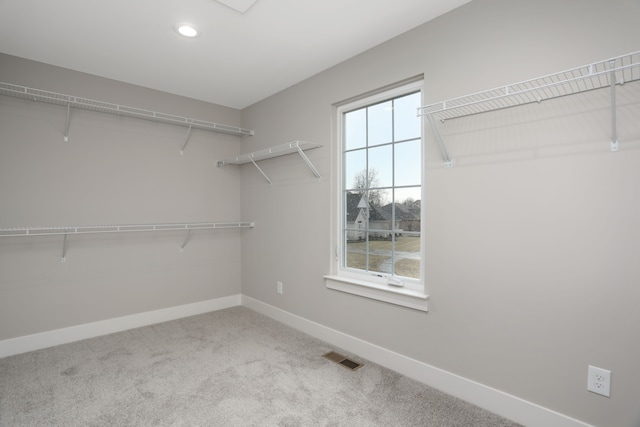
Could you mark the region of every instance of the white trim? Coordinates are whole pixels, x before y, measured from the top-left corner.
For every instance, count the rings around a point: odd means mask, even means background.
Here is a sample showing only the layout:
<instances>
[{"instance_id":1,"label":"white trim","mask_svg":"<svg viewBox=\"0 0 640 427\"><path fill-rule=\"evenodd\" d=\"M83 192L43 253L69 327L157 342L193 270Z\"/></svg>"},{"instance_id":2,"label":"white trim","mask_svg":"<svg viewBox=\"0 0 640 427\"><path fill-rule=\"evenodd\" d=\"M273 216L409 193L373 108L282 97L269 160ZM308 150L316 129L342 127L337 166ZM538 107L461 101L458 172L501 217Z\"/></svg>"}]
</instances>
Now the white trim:
<instances>
[{"instance_id":1,"label":"white trim","mask_svg":"<svg viewBox=\"0 0 640 427\"><path fill-rule=\"evenodd\" d=\"M333 275L324 276L327 288L344 292L410 308L422 311L428 311L427 302L428 296L423 292L405 288L399 288L351 278L345 276Z\"/></svg>"},{"instance_id":2,"label":"white trim","mask_svg":"<svg viewBox=\"0 0 640 427\"><path fill-rule=\"evenodd\" d=\"M594 427L586 423L520 398L408 357L293 314L242 294L242 305L312 336L385 367L504 417L529 427Z\"/></svg>"},{"instance_id":3,"label":"white trim","mask_svg":"<svg viewBox=\"0 0 640 427\"><path fill-rule=\"evenodd\" d=\"M0 341L0 358L90 338L177 319L241 305L241 296L238 294L230 296L141 313L54 330Z\"/></svg>"},{"instance_id":4,"label":"white trim","mask_svg":"<svg viewBox=\"0 0 640 427\"><path fill-rule=\"evenodd\" d=\"M422 76L371 93L336 104L333 110L335 121L334 133L336 150L332 152L335 166L332 170L332 185L331 246L335 251L335 256L331 256L330 275L325 276L327 288L418 310L427 311L424 255L425 251L425 236L420 236L420 251L421 255L420 274L421 279L401 278L405 286L392 286L388 284L396 278L386 273L372 274L364 271L343 266L343 257L345 257L344 232L346 228L344 211L344 190L343 186L344 164L344 134L344 114L362 108L381 102L393 99L419 91L422 103L424 99L424 77ZM424 120L421 124L422 164L421 200L425 200L424 176L426 152L424 148ZM425 210L424 203L421 212L421 223L425 223Z\"/></svg>"}]
</instances>

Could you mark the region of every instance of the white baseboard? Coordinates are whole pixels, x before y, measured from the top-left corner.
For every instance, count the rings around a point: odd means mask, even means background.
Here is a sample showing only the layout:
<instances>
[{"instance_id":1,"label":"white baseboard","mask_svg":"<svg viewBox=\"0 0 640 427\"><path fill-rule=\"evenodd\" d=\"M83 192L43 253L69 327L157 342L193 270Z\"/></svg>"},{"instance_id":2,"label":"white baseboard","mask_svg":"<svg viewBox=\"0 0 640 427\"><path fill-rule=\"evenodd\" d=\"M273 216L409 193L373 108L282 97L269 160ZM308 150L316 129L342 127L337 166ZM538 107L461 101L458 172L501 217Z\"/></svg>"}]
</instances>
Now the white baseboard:
<instances>
[{"instance_id":1,"label":"white baseboard","mask_svg":"<svg viewBox=\"0 0 640 427\"><path fill-rule=\"evenodd\" d=\"M25 336L0 341L0 358L63 344L108 334L168 321L241 305L241 295L237 294L232 296L220 298L146 312L96 322Z\"/></svg>"},{"instance_id":2,"label":"white baseboard","mask_svg":"<svg viewBox=\"0 0 640 427\"><path fill-rule=\"evenodd\" d=\"M0 358L99 336L241 305L354 354L452 395L528 427L593 427L588 424L522 399L381 347L293 314L244 295L231 296L126 316L0 341Z\"/></svg>"},{"instance_id":3,"label":"white baseboard","mask_svg":"<svg viewBox=\"0 0 640 427\"><path fill-rule=\"evenodd\" d=\"M485 409L499 415L528 427L594 427L583 422L501 391L397 353L285 311L242 294L242 305L291 327L385 367Z\"/></svg>"}]
</instances>

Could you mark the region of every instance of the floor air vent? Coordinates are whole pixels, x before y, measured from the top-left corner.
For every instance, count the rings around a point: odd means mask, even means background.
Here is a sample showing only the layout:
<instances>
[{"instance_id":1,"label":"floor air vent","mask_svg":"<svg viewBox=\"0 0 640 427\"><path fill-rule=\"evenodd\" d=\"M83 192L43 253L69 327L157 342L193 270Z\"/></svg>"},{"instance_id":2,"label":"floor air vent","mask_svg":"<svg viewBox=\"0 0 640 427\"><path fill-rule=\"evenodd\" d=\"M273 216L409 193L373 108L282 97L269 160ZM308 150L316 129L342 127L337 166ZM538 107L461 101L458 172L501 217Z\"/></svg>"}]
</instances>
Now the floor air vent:
<instances>
[{"instance_id":1,"label":"floor air vent","mask_svg":"<svg viewBox=\"0 0 640 427\"><path fill-rule=\"evenodd\" d=\"M356 370L364 365L359 363L358 363L345 357L345 356L333 351L331 351L323 355L323 357L329 360L339 364L351 370Z\"/></svg>"}]
</instances>

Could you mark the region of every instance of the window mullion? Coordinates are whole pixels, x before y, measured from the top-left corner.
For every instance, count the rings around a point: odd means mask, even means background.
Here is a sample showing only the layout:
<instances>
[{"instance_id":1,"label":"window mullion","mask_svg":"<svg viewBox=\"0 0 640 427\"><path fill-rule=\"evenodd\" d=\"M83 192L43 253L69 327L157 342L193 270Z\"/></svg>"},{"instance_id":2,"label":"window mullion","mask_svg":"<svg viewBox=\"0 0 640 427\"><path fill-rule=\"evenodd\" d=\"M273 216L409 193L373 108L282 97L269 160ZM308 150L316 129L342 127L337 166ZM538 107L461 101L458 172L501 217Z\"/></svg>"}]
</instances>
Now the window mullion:
<instances>
[{"instance_id":1,"label":"window mullion","mask_svg":"<svg viewBox=\"0 0 640 427\"><path fill-rule=\"evenodd\" d=\"M369 154L368 150L369 144L369 109L365 107L365 164L364 195L367 195L367 205L368 203L369 174ZM365 225L365 271L368 272L370 271L369 259L370 251L369 239L370 233L370 212L367 207L367 213Z\"/></svg>"},{"instance_id":2,"label":"window mullion","mask_svg":"<svg viewBox=\"0 0 640 427\"><path fill-rule=\"evenodd\" d=\"M395 146L396 134L395 129L395 100L392 100L391 117L391 133L392 137L391 152L392 153L391 160L391 182L392 186L391 191L391 221L390 225L391 233L391 275L394 276L395 272L396 245L395 236L395 214L396 212L395 205Z\"/></svg>"}]
</instances>

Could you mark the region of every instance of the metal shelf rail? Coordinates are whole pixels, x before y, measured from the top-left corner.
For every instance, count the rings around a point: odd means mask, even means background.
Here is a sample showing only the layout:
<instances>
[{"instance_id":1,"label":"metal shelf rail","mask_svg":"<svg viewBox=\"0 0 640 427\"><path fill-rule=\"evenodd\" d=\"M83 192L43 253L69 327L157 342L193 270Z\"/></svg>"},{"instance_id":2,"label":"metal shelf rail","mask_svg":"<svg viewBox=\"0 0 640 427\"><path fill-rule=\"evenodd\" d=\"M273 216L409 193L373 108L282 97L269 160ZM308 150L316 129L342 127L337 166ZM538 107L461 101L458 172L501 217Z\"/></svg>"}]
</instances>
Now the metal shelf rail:
<instances>
[{"instance_id":1,"label":"metal shelf rail","mask_svg":"<svg viewBox=\"0 0 640 427\"><path fill-rule=\"evenodd\" d=\"M192 128L240 136L254 136L254 130L184 117L132 107L114 104L68 95L62 94L0 82L0 94L9 96L65 106L67 109L67 113L65 126L64 141L68 141L68 134L71 112L71 108L75 108L94 111L128 117L187 127L188 129L184 144L181 149L181 154L185 149Z\"/></svg>"},{"instance_id":2,"label":"metal shelf rail","mask_svg":"<svg viewBox=\"0 0 640 427\"><path fill-rule=\"evenodd\" d=\"M121 233L137 232L168 231L186 230L187 234L183 243L180 248L181 253L183 251L191 235L191 231L195 230L218 229L251 228L255 226L255 222L219 222L215 223L181 223L147 224L111 225L64 226L24 227L18 227L0 228L0 237L14 237L64 235L62 250L62 262L66 262L67 236L75 234Z\"/></svg>"},{"instance_id":3,"label":"metal shelf rail","mask_svg":"<svg viewBox=\"0 0 640 427\"><path fill-rule=\"evenodd\" d=\"M618 151L618 144L616 122L616 92L615 85L640 80L640 51L638 51L560 72L484 91L423 106L418 109L418 116L425 116L431 127L444 160L446 167L451 167L452 163L436 124L436 119L442 121L528 104L598 89L611 88L611 107L612 129L611 151Z\"/></svg>"},{"instance_id":4,"label":"metal shelf rail","mask_svg":"<svg viewBox=\"0 0 640 427\"><path fill-rule=\"evenodd\" d=\"M218 161L217 166L221 167L228 164L237 165L252 163L269 183L272 184L272 182L261 168L257 165L257 161L278 157L295 153L297 152L302 158L318 180L322 180L321 176L304 151L322 147L322 145L303 141L294 141L258 151L241 155L229 160Z\"/></svg>"}]
</instances>

